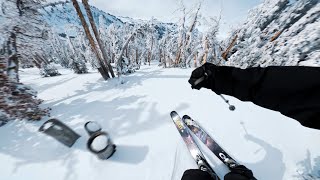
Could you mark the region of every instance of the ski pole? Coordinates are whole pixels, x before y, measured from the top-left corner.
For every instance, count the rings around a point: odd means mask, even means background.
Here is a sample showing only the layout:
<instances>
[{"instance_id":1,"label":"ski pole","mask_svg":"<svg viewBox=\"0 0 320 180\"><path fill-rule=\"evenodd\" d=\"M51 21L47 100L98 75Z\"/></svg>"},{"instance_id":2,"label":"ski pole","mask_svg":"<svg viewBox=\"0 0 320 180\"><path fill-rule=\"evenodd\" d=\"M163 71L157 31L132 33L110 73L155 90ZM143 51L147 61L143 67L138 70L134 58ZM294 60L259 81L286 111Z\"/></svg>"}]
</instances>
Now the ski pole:
<instances>
[{"instance_id":1,"label":"ski pole","mask_svg":"<svg viewBox=\"0 0 320 180\"><path fill-rule=\"evenodd\" d=\"M235 106L234 105L230 105L229 100L228 100L222 95L219 96L229 105L229 109L230 111L234 111L235 110Z\"/></svg>"},{"instance_id":2,"label":"ski pole","mask_svg":"<svg viewBox=\"0 0 320 180\"><path fill-rule=\"evenodd\" d=\"M204 73L206 74L202 77L196 80L192 88L195 86L199 84L203 81L208 77L207 73ZM230 111L234 111L235 110L235 106L234 105L230 105L229 100L228 100L222 95L219 96L229 105L229 109Z\"/></svg>"}]
</instances>

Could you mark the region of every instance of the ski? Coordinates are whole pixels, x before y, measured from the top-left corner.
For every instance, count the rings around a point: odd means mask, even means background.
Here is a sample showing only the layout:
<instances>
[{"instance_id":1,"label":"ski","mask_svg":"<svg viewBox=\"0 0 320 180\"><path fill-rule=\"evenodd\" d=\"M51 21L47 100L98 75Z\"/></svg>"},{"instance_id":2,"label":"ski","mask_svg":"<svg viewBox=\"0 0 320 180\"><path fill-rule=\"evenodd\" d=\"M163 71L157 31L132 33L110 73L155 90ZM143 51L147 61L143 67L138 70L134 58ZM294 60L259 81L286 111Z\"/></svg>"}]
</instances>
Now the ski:
<instances>
[{"instance_id":1,"label":"ski","mask_svg":"<svg viewBox=\"0 0 320 180\"><path fill-rule=\"evenodd\" d=\"M182 120L187 126L191 131L194 134L214 153L225 165L229 167L229 169L239 166L240 164L235 161L231 156L226 153L214 139L208 135L198 123L189 116L188 115L184 115L182 119Z\"/></svg>"},{"instance_id":2,"label":"ski","mask_svg":"<svg viewBox=\"0 0 320 180\"><path fill-rule=\"evenodd\" d=\"M198 146L195 142L189 131L188 127L186 126L180 117L177 112L173 111L170 114L173 121L182 138L186 145L188 149L196 163L199 169L203 171L207 171L210 175L218 180L220 180L220 179L214 171L206 160L203 154L200 150Z\"/></svg>"},{"instance_id":3,"label":"ski","mask_svg":"<svg viewBox=\"0 0 320 180\"><path fill-rule=\"evenodd\" d=\"M198 123L189 116L188 115L184 115L182 119L183 122L193 134L197 136L201 141L203 143L223 162L231 171L236 170L240 167L241 170L243 174L247 174L252 180L256 180L256 179L253 175L251 170L240 164L235 160L227 153L226 153L220 145L209 135L206 132ZM245 167L244 168L244 169L241 168Z\"/></svg>"}]
</instances>

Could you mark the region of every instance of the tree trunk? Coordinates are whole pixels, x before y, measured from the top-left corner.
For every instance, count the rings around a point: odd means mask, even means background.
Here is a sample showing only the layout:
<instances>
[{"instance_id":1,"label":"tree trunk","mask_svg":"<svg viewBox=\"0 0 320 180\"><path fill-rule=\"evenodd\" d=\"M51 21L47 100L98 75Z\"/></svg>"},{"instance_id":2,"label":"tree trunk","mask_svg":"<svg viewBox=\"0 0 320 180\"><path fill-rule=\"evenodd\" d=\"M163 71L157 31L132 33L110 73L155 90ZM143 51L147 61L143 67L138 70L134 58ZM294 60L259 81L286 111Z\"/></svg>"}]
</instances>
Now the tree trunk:
<instances>
[{"instance_id":1,"label":"tree trunk","mask_svg":"<svg viewBox=\"0 0 320 180\"><path fill-rule=\"evenodd\" d=\"M159 48L159 61L161 64L162 60L162 50L163 49Z\"/></svg>"},{"instance_id":2,"label":"tree trunk","mask_svg":"<svg viewBox=\"0 0 320 180\"><path fill-rule=\"evenodd\" d=\"M278 31L270 40L270 42L273 42L275 40L281 35L282 31Z\"/></svg>"},{"instance_id":3,"label":"tree trunk","mask_svg":"<svg viewBox=\"0 0 320 180\"><path fill-rule=\"evenodd\" d=\"M151 47L150 52L149 65L150 67L150 64L152 57L153 46L154 42L154 38L152 36Z\"/></svg>"},{"instance_id":4,"label":"tree trunk","mask_svg":"<svg viewBox=\"0 0 320 180\"><path fill-rule=\"evenodd\" d=\"M238 35L236 35L229 46L228 47L225 52L222 53L222 57L226 60L228 59L228 54L229 52L235 44L238 37Z\"/></svg>"},{"instance_id":5,"label":"tree trunk","mask_svg":"<svg viewBox=\"0 0 320 180\"><path fill-rule=\"evenodd\" d=\"M167 68L166 63L166 50L162 51L164 52L163 59L164 64L164 68Z\"/></svg>"},{"instance_id":6,"label":"tree trunk","mask_svg":"<svg viewBox=\"0 0 320 180\"><path fill-rule=\"evenodd\" d=\"M194 66L196 69L197 65L197 53L194 58Z\"/></svg>"},{"instance_id":7,"label":"tree trunk","mask_svg":"<svg viewBox=\"0 0 320 180\"><path fill-rule=\"evenodd\" d=\"M205 64L207 61L208 54L209 50L208 37L206 37L204 41L205 41L204 44L204 55L203 59L202 64Z\"/></svg>"},{"instance_id":8,"label":"tree trunk","mask_svg":"<svg viewBox=\"0 0 320 180\"><path fill-rule=\"evenodd\" d=\"M115 76L114 72L110 63L110 61L108 61L108 58L104 44L103 44L98 31L95 23L94 20L90 7L89 3L88 5L88 0L82 0L82 2L84 5L87 15L93 31L99 46L102 53L103 59L104 57L105 62L107 65L112 77L114 78Z\"/></svg>"},{"instance_id":9,"label":"tree trunk","mask_svg":"<svg viewBox=\"0 0 320 180\"><path fill-rule=\"evenodd\" d=\"M127 46L126 51L125 53L127 58L129 57L128 54L128 48Z\"/></svg>"},{"instance_id":10,"label":"tree trunk","mask_svg":"<svg viewBox=\"0 0 320 180\"><path fill-rule=\"evenodd\" d=\"M138 65L139 64L138 60L139 56L138 48L136 48L136 64Z\"/></svg>"},{"instance_id":11,"label":"tree trunk","mask_svg":"<svg viewBox=\"0 0 320 180\"><path fill-rule=\"evenodd\" d=\"M81 11L80 8L79 4L78 4L77 0L72 0L74 6L79 17L86 34L88 39L89 39L90 44L92 49L96 56L99 62L100 67L98 67L98 71L101 73L102 77L106 80L110 78L110 77L108 73L108 68L104 66L103 60L98 51L93 38L91 34L88 26L85 20L84 16Z\"/></svg>"},{"instance_id":12,"label":"tree trunk","mask_svg":"<svg viewBox=\"0 0 320 180\"><path fill-rule=\"evenodd\" d=\"M150 67L151 52L149 50L148 55L148 63Z\"/></svg>"},{"instance_id":13,"label":"tree trunk","mask_svg":"<svg viewBox=\"0 0 320 180\"><path fill-rule=\"evenodd\" d=\"M121 73L119 67L122 67L122 57L124 53L126 48L127 48L129 43L133 37L134 37L138 30L138 28L136 31L132 32L132 33L129 37L125 42L122 47L120 53L118 58L117 56L117 67L118 75L120 78Z\"/></svg>"},{"instance_id":14,"label":"tree trunk","mask_svg":"<svg viewBox=\"0 0 320 180\"><path fill-rule=\"evenodd\" d=\"M9 78L10 79L15 82L19 82L19 76L18 72L19 68L19 62L17 54L17 50L16 37L15 33L12 32L10 36L8 41L7 42L7 47L8 61L8 65L7 74Z\"/></svg>"},{"instance_id":15,"label":"tree trunk","mask_svg":"<svg viewBox=\"0 0 320 180\"><path fill-rule=\"evenodd\" d=\"M179 62L180 62L181 52L182 51L180 47L177 55L177 56L175 60L175 64L174 62L175 66L178 66Z\"/></svg>"},{"instance_id":16,"label":"tree trunk","mask_svg":"<svg viewBox=\"0 0 320 180\"><path fill-rule=\"evenodd\" d=\"M191 32L193 31L195 27L197 22L198 22L198 18L200 9L201 9L202 3L200 3L198 7L195 15L191 25L188 31L186 39L186 45L189 43L190 37Z\"/></svg>"}]
</instances>

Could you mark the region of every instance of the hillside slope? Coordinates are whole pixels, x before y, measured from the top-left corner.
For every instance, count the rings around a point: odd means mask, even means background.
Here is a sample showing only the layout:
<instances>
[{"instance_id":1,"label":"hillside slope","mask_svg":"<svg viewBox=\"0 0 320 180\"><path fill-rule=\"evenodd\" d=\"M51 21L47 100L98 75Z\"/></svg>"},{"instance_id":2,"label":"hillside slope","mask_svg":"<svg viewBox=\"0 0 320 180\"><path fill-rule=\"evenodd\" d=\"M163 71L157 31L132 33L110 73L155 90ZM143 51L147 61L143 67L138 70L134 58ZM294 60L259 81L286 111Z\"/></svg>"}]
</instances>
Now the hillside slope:
<instances>
[{"instance_id":1,"label":"hillside slope","mask_svg":"<svg viewBox=\"0 0 320 180\"><path fill-rule=\"evenodd\" d=\"M231 103L237 107L236 111L230 112L227 105L219 97L209 90L192 90L187 81L192 69L164 69L156 65L150 66L142 66L141 70L124 78L125 84L119 85L117 78L106 82L101 79L98 73L92 73L81 75L75 75L71 71L60 69L61 76L49 78L39 78L36 69L28 69L21 73L23 82L34 87L39 93L39 98L44 99L44 105L53 108L51 116L62 120L82 136L72 148L67 148L53 139L37 131L40 126L44 121L32 123L21 121L12 122L1 128L0 136L9 138L2 138L0 142L0 161L1 175L1 179L19 180L27 179L68 180L108 179L121 180L133 179L146 180L180 180L183 170L196 167L190 156L169 115L170 111L175 110L182 115L187 114L200 122L207 130L233 157L253 170L256 177L260 180L295 180L302 179L299 173L311 174L316 177L320 177L319 171L320 165L320 132L303 127L298 123L278 113L258 107L250 103L244 103L229 97ZM83 127L86 121L96 121L100 123L104 130L109 132L113 140L118 146L117 151L111 159L104 161L99 160L86 149L86 142L89 138ZM228 171L210 152L203 148L211 164L221 177Z\"/></svg>"},{"instance_id":2,"label":"hillside slope","mask_svg":"<svg viewBox=\"0 0 320 180\"><path fill-rule=\"evenodd\" d=\"M235 44L230 50L228 54L228 60L227 64L234 66L239 66L244 68L254 66L287 65L294 66L299 65L320 66L320 0L302 0L298 1L294 0L265 0L262 4L251 10L245 24L234 31L228 39L224 43L226 49L235 39Z\"/></svg>"}]
</instances>

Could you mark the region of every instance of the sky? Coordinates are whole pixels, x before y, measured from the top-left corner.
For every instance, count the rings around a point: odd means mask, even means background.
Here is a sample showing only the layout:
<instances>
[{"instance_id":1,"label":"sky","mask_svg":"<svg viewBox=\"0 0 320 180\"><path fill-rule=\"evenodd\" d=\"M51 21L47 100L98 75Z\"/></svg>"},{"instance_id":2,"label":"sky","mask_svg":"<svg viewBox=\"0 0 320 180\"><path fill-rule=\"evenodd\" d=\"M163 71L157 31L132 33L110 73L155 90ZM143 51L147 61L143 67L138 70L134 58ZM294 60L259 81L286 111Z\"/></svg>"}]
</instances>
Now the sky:
<instances>
[{"instance_id":1,"label":"sky","mask_svg":"<svg viewBox=\"0 0 320 180\"><path fill-rule=\"evenodd\" d=\"M150 20L153 17L161 21L166 22L178 22L181 16L181 12L176 10L179 9L178 0L89 0L89 4L93 5L102 10L108 13L118 16L125 16L133 18L144 19ZM219 16L220 11L221 13L221 24L219 36L222 37L226 37L231 27L234 27L245 20L249 10L255 6L262 2L262 0L203 0L203 4L201 12L202 17L208 17L210 16L215 17ZM200 0L183 0L189 10ZM58 1L56 0L47 0L50 1Z\"/></svg>"}]
</instances>

